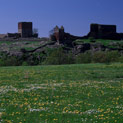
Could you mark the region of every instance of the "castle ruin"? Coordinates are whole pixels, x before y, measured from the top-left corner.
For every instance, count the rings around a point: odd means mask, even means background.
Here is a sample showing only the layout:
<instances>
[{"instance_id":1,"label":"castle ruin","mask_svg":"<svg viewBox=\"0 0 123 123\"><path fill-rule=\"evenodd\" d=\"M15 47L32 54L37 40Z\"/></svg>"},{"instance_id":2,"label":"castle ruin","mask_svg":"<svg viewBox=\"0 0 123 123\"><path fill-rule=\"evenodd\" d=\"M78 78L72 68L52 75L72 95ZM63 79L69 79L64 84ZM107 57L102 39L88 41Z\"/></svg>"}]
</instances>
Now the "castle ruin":
<instances>
[{"instance_id":1,"label":"castle ruin","mask_svg":"<svg viewBox=\"0 0 123 123\"><path fill-rule=\"evenodd\" d=\"M50 39L54 41L56 41L60 43L63 43L67 41L70 42L68 41L73 41L77 39L87 39L91 37L95 39L102 39L117 40L122 40L123 38L123 33L117 33L117 29L116 25L109 25L95 24L91 24L90 27L90 32L85 36L81 37L75 36L65 32L64 28L62 25L60 29L57 25L50 33Z\"/></svg>"},{"instance_id":2,"label":"castle ruin","mask_svg":"<svg viewBox=\"0 0 123 123\"><path fill-rule=\"evenodd\" d=\"M83 37L74 36L70 34L65 32L65 30L63 26L62 25L60 29L57 25L54 29L53 27L53 30L50 31L50 40L55 41L57 41L59 43L63 43L67 41L73 41L77 39L81 39Z\"/></svg>"},{"instance_id":3,"label":"castle ruin","mask_svg":"<svg viewBox=\"0 0 123 123\"><path fill-rule=\"evenodd\" d=\"M123 39L123 34L121 33L117 33L117 29L116 25L107 25L95 24L91 24L90 27L90 31L88 35L86 36L89 37L93 37L95 39L108 39L115 40L119 40Z\"/></svg>"},{"instance_id":4,"label":"castle ruin","mask_svg":"<svg viewBox=\"0 0 123 123\"><path fill-rule=\"evenodd\" d=\"M18 25L18 33L20 34L21 38L28 38L33 36L33 26L32 22L19 22Z\"/></svg>"},{"instance_id":5,"label":"castle ruin","mask_svg":"<svg viewBox=\"0 0 123 123\"><path fill-rule=\"evenodd\" d=\"M119 40L123 40L123 33L117 33L117 29L116 25L109 25L95 24L91 24L90 27L90 31L87 35L82 37L81 35L81 37L72 35L70 33L66 33L64 28L62 25L60 28L57 26L50 31L50 40L55 41L56 41L60 44L61 43L68 43L73 41L77 39L87 39L91 37L93 37L95 39L102 39ZM31 22L19 22L18 25L18 32L16 33L10 33L4 34L0 34L0 39L7 38L9 39L13 38L11 39L26 38L38 38L38 33L34 31L33 27L33 23Z\"/></svg>"},{"instance_id":6,"label":"castle ruin","mask_svg":"<svg viewBox=\"0 0 123 123\"><path fill-rule=\"evenodd\" d=\"M34 35L33 30L33 23L31 22L19 22L18 25L18 33L14 33L0 34L0 38L15 38L13 39L18 38L38 38L38 33L35 33Z\"/></svg>"}]
</instances>

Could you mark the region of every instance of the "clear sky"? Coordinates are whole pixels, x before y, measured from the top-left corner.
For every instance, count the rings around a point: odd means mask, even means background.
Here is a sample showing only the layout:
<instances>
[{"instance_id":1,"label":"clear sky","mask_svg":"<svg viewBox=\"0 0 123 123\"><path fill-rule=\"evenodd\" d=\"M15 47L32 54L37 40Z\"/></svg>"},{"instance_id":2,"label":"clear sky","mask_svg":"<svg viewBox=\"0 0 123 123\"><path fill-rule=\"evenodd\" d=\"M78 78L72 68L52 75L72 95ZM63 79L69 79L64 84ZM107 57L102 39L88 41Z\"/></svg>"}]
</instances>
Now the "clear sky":
<instances>
[{"instance_id":1,"label":"clear sky","mask_svg":"<svg viewBox=\"0 0 123 123\"><path fill-rule=\"evenodd\" d=\"M35 28L38 28L40 37L45 37L49 35L49 31L55 26L57 25L59 26L63 25L65 27L65 31L70 33L74 35L82 36L88 33L89 29L90 23L109 24L116 24L117 26L117 32L123 32L123 0L0 0L0 33L15 32L17 32L17 23L21 21L32 21Z\"/></svg>"}]
</instances>

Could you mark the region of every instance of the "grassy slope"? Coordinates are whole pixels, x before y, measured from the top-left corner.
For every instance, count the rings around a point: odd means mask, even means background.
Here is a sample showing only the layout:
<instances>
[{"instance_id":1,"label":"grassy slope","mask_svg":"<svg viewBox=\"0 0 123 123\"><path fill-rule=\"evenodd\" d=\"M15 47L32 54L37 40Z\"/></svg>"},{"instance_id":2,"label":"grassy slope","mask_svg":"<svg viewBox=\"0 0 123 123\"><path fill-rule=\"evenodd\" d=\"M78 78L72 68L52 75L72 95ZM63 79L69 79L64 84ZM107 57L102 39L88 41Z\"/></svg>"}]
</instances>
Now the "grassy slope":
<instances>
[{"instance_id":1,"label":"grassy slope","mask_svg":"<svg viewBox=\"0 0 123 123\"><path fill-rule=\"evenodd\" d=\"M89 123L94 122L102 123L104 122L108 123L108 122L112 123L116 122L120 123L123 122L122 118L123 114L123 99L122 95L123 91L123 64L112 64L108 65L100 64L74 65L52 66L45 66L23 67L6 67L0 68L0 118L3 123L11 123L9 122L16 123L40 123L38 122L44 123L46 122L51 123L59 122L57 123L68 123L66 122L74 123L78 123L85 122Z\"/></svg>"},{"instance_id":2,"label":"grassy slope","mask_svg":"<svg viewBox=\"0 0 123 123\"><path fill-rule=\"evenodd\" d=\"M107 46L111 48L123 48L123 40L111 40L97 39L93 39L95 42L93 43L98 43L103 44L101 45ZM91 42L92 39L79 39L75 41L75 42L79 44L84 43L92 43L94 42Z\"/></svg>"},{"instance_id":3,"label":"grassy slope","mask_svg":"<svg viewBox=\"0 0 123 123\"><path fill-rule=\"evenodd\" d=\"M42 41L15 41L17 42L13 41L15 42L11 41L0 41L0 51L4 51L2 50L7 51L20 51L21 48L25 48L27 50L32 50L40 46L43 46L41 45L46 43Z\"/></svg>"},{"instance_id":4,"label":"grassy slope","mask_svg":"<svg viewBox=\"0 0 123 123\"><path fill-rule=\"evenodd\" d=\"M38 47L43 45L44 44L48 42L49 41L15 41L17 42L13 41L15 42L11 41L0 41L0 51L20 51L21 48L25 48L27 50L32 50ZM94 41L97 41L95 42L91 42L92 40L93 39L79 39L73 42L76 42L78 44L85 43L99 43L105 46L107 46L111 48L123 48L123 41L119 40L120 41L112 40L108 40L98 39L94 39Z\"/></svg>"}]
</instances>

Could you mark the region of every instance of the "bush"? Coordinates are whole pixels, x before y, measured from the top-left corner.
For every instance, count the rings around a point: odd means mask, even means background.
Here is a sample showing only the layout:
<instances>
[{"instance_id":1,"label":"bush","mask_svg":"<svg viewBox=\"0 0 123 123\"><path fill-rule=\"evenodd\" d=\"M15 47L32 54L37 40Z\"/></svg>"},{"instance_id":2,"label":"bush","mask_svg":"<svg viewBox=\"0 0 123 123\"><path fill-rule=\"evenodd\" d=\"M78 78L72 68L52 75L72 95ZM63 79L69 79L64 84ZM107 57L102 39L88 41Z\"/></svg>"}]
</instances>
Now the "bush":
<instances>
[{"instance_id":1,"label":"bush","mask_svg":"<svg viewBox=\"0 0 123 123\"><path fill-rule=\"evenodd\" d=\"M1 58L0 61L0 66L17 66L21 65L21 62L15 57L13 56L9 57L11 56L5 58Z\"/></svg>"},{"instance_id":2,"label":"bush","mask_svg":"<svg viewBox=\"0 0 123 123\"><path fill-rule=\"evenodd\" d=\"M118 51L109 51L111 52L106 52L106 57L108 62L118 62L121 55L120 54Z\"/></svg>"},{"instance_id":3,"label":"bush","mask_svg":"<svg viewBox=\"0 0 123 123\"><path fill-rule=\"evenodd\" d=\"M77 63L75 64L88 63L105 63L118 62L122 62L123 64L123 55L119 54L121 53L117 51L100 51L92 53L90 52L83 53L79 54L76 56L74 54L70 53L66 53L62 48L57 48L59 49L54 49L50 50L50 48L45 54L41 53L33 53L25 54L22 56L21 57L9 56L6 54L0 54L0 66L16 66L23 65L21 66L34 65L39 65L43 64L48 65L55 65L68 64L72 64Z\"/></svg>"},{"instance_id":4,"label":"bush","mask_svg":"<svg viewBox=\"0 0 123 123\"><path fill-rule=\"evenodd\" d=\"M62 48L57 49L53 50L51 53L50 52L46 58L46 60L42 63L44 64L48 65L46 64L51 65L57 65L66 64L70 64L74 63L74 58L72 54L70 53L71 54L66 54Z\"/></svg>"},{"instance_id":5,"label":"bush","mask_svg":"<svg viewBox=\"0 0 123 123\"><path fill-rule=\"evenodd\" d=\"M59 65L64 63L65 59L65 55L62 49L57 49L48 54L48 56L47 56L45 61L42 63L44 64L48 65L46 64L50 65L48 64L55 65Z\"/></svg>"},{"instance_id":6,"label":"bush","mask_svg":"<svg viewBox=\"0 0 123 123\"><path fill-rule=\"evenodd\" d=\"M119 57L119 62L123 63L123 55Z\"/></svg>"},{"instance_id":7,"label":"bush","mask_svg":"<svg viewBox=\"0 0 123 123\"><path fill-rule=\"evenodd\" d=\"M92 61L95 63L103 63L108 62L106 57L106 53L101 51L97 52L95 52L92 57Z\"/></svg>"},{"instance_id":8,"label":"bush","mask_svg":"<svg viewBox=\"0 0 123 123\"><path fill-rule=\"evenodd\" d=\"M25 60L22 64L22 66L28 66L28 64Z\"/></svg>"},{"instance_id":9,"label":"bush","mask_svg":"<svg viewBox=\"0 0 123 123\"><path fill-rule=\"evenodd\" d=\"M5 64L3 59L0 59L0 66L5 66Z\"/></svg>"},{"instance_id":10,"label":"bush","mask_svg":"<svg viewBox=\"0 0 123 123\"><path fill-rule=\"evenodd\" d=\"M93 54L93 62L98 63L105 63L118 62L120 57L120 53L117 51L108 51L106 52L100 51Z\"/></svg>"},{"instance_id":11,"label":"bush","mask_svg":"<svg viewBox=\"0 0 123 123\"><path fill-rule=\"evenodd\" d=\"M76 56L76 62L77 64L86 63L91 63L92 61L92 57L91 53L87 52L89 53L82 53Z\"/></svg>"},{"instance_id":12,"label":"bush","mask_svg":"<svg viewBox=\"0 0 123 123\"><path fill-rule=\"evenodd\" d=\"M92 62L97 63L104 63L119 62L123 62L123 55L122 57L118 51L109 51L105 52L103 51L99 51L97 52L91 53L87 52L89 53L84 53L80 54L77 56L76 57L76 62L77 64L86 63L94 63Z\"/></svg>"},{"instance_id":13,"label":"bush","mask_svg":"<svg viewBox=\"0 0 123 123\"><path fill-rule=\"evenodd\" d=\"M71 54L73 53L68 53L66 56L66 64L75 64L75 55Z\"/></svg>"}]
</instances>

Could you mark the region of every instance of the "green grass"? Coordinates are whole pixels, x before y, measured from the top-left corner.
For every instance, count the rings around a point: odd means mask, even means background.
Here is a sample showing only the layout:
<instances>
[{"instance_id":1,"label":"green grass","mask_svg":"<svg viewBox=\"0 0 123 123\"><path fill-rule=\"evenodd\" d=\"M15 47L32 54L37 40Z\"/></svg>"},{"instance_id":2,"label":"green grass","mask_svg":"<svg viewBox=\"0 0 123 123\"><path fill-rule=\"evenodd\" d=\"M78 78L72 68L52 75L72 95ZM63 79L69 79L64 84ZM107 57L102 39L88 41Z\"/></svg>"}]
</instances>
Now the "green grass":
<instances>
[{"instance_id":1,"label":"green grass","mask_svg":"<svg viewBox=\"0 0 123 123\"><path fill-rule=\"evenodd\" d=\"M105 123L122 123L123 121L123 77L123 64L118 63L116 64L108 64L110 65L102 64L92 64L72 65L52 66L14 67L1 67L0 70L0 122L3 123Z\"/></svg>"},{"instance_id":2,"label":"green grass","mask_svg":"<svg viewBox=\"0 0 123 123\"><path fill-rule=\"evenodd\" d=\"M27 50L32 50L42 45L41 43L43 42L39 41L15 41L17 42L13 41L0 41L0 48L1 52L4 48L4 51L6 49L8 51L20 51L21 48L25 48Z\"/></svg>"},{"instance_id":3,"label":"green grass","mask_svg":"<svg viewBox=\"0 0 123 123\"><path fill-rule=\"evenodd\" d=\"M75 41L75 42L79 44L84 43L99 43L105 46L107 46L111 48L120 48L118 47L123 48L123 40L114 40L100 39L94 39L95 42L91 42L91 39L79 39Z\"/></svg>"},{"instance_id":4,"label":"green grass","mask_svg":"<svg viewBox=\"0 0 123 123\"><path fill-rule=\"evenodd\" d=\"M5 45L10 45L14 42L6 41L0 41L0 45L7 44Z\"/></svg>"}]
</instances>

